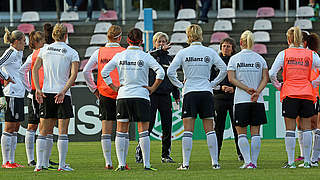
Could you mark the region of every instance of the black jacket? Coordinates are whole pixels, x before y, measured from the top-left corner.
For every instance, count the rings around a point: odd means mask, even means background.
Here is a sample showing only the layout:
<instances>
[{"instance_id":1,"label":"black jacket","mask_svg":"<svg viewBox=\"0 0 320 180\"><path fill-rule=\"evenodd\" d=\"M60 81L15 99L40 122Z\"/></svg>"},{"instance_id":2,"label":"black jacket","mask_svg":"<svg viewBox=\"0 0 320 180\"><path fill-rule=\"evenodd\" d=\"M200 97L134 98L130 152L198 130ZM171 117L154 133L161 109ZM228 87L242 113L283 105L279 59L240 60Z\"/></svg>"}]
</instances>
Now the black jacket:
<instances>
[{"instance_id":1,"label":"black jacket","mask_svg":"<svg viewBox=\"0 0 320 180\"><path fill-rule=\"evenodd\" d=\"M228 100L233 100L234 96L234 93L227 93L221 90L221 87L224 85L229 86L234 88L235 91L235 86L230 83L228 79L228 76L226 76L224 80L219 83L220 89L218 90L213 90L214 96L215 99ZM216 78L219 72L215 66L213 66L211 70L210 80L212 80ZM224 56L220 55L220 56L226 65L228 65L229 61L231 56Z\"/></svg>"},{"instance_id":2,"label":"black jacket","mask_svg":"<svg viewBox=\"0 0 320 180\"><path fill-rule=\"evenodd\" d=\"M172 84L168 78L167 74L167 70L172 60L172 57L168 55L168 52L161 49L154 49L149 52L155 59L161 65L165 72L165 76L164 79L157 89L154 93L155 94L170 94L172 91L173 96L175 99L179 99L180 98L180 94L179 89ZM156 74L151 68L149 71L149 86L153 86L151 85L155 82Z\"/></svg>"}]
</instances>

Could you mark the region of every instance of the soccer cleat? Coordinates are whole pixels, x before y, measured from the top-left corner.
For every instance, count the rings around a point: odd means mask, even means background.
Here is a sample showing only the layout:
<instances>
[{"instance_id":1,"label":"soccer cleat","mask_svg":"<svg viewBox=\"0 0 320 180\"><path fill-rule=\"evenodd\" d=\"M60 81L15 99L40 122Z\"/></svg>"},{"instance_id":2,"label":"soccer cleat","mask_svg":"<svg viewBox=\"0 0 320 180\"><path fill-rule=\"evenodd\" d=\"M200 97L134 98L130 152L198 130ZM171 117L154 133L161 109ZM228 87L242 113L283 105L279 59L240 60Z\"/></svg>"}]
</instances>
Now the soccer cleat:
<instances>
[{"instance_id":1,"label":"soccer cleat","mask_svg":"<svg viewBox=\"0 0 320 180\"><path fill-rule=\"evenodd\" d=\"M144 167L144 170L153 171L157 171L159 169L154 168L150 166L151 167Z\"/></svg>"},{"instance_id":2,"label":"soccer cleat","mask_svg":"<svg viewBox=\"0 0 320 180\"><path fill-rule=\"evenodd\" d=\"M53 166L59 165L59 163L54 162L50 160L49 159L49 163L52 167Z\"/></svg>"},{"instance_id":3,"label":"soccer cleat","mask_svg":"<svg viewBox=\"0 0 320 180\"><path fill-rule=\"evenodd\" d=\"M126 166L122 166L118 167L114 170L117 171L122 171L126 170L125 167Z\"/></svg>"},{"instance_id":4,"label":"soccer cleat","mask_svg":"<svg viewBox=\"0 0 320 180\"><path fill-rule=\"evenodd\" d=\"M4 163L2 166L2 168L16 168L16 166L13 166L13 165L8 162L10 161L7 161L5 165Z\"/></svg>"},{"instance_id":5,"label":"soccer cleat","mask_svg":"<svg viewBox=\"0 0 320 180\"><path fill-rule=\"evenodd\" d=\"M249 164L244 163L241 167L240 165L240 169L253 169L257 168L254 164L250 162Z\"/></svg>"},{"instance_id":6,"label":"soccer cleat","mask_svg":"<svg viewBox=\"0 0 320 180\"><path fill-rule=\"evenodd\" d=\"M66 165L58 169L58 171L72 171L75 170L70 167Z\"/></svg>"},{"instance_id":7,"label":"soccer cleat","mask_svg":"<svg viewBox=\"0 0 320 180\"><path fill-rule=\"evenodd\" d=\"M34 172L38 172L43 170L43 167L39 168L35 167Z\"/></svg>"},{"instance_id":8,"label":"soccer cleat","mask_svg":"<svg viewBox=\"0 0 320 180\"><path fill-rule=\"evenodd\" d=\"M189 170L189 166L183 166L183 163L181 166L176 169L179 170Z\"/></svg>"},{"instance_id":9,"label":"soccer cleat","mask_svg":"<svg viewBox=\"0 0 320 180\"><path fill-rule=\"evenodd\" d=\"M303 165L304 168L311 168L311 163L309 162L305 162Z\"/></svg>"},{"instance_id":10,"label":"soccer cleat","mask_svg":"<svg viewBox=\"0 0 320 180\"><path fill-rule=\"evenodd\" d=\"M113 166L109 165L108 165L104 167L106 168L104 169L112 170L113 168Z\"/></svg>"},{"instance_id":11,"label":"soccer cleat","mask_svg":"<svg viewBox=\"0 0 320 180\"><path fill-rule=\"evenodd\" d=\"M162 157L161 161L163 162L161 163L177 163L169 156L165 156L167 157Z\"/></svg>"},{"instance_id":12,"label":"soccer cleat","mask_svg":"<svg viewBox=\"0 0 320 180\"><path fill-rule=\"evenodd\" d=\"M300 156L299 156L294 160L295 162L304 160L304 157Z\"/></svg>"},{"instance_id":13,"label":"soccer cleat","mask_svg":"<svg viewBox=\"0 0 320 180\"><path fill-rule=\"evenodd\" d=\"M214 169L220 169L222 167L218 164L215 164L211 167Z\"/></svg>"},{"instance_id":14,"label":"soccer cleat","mask_svg":"<svg viewBox=\"0 0 320 180\"><path fill-rule=\"evenodd\" d=\"M125 170L130 170L132 169L128 167L128 163L127 165L126 163Z\"/></svg>"},{"instance_id":15,"label":"soccer cleat","mask_svg":"<svg viewBox=\"0 0 320 180\"><path fill-rule=\"evenodd\" d=\"M14 167L20 168L24 167L24 166L17 163L11 163L12 166L16 166Z\"/></svg>"},{"instance_id":16,"label":"soccer cleat","mask_svg":"<svg viewBox=\"0 0 320 180\"><path fill-rule=\"evenodd\" d=\"M45 169L49 170L54 171L58 169L58 168L51 166L49 166Z\"/></svg>"},{"instance_id":17,"label":"soccer cleat","mask_svg":"<svg viewBox=\"0 0 320 180\"><path fill-rule=\"evenodd\" d=\"M318 167L319 166L317 161L313 162L311 160L311 166L314 167Z\"/></svg>"},{"instance_id":18,"label":"soccer cleat","mask_svg":"<svg viewBox=\"0 0 320 180\"><path fill-rule=\"evenodd\" d=\"M290 164L286 163L282 168L292 168L290 169L295 168L296 168L296 165L294 163Z\"/></svg>"},{"instance_id":19,"label":"soccer cleat","mask_svg":"<svg viewBox=\"0 0 320 180\"><path fill-rule=\"evenodd\" d=\"M28 163L28 166L33 167L37 166L36 165L36 163L33 159L32 161Z\"/></svg>"}]
</instances>

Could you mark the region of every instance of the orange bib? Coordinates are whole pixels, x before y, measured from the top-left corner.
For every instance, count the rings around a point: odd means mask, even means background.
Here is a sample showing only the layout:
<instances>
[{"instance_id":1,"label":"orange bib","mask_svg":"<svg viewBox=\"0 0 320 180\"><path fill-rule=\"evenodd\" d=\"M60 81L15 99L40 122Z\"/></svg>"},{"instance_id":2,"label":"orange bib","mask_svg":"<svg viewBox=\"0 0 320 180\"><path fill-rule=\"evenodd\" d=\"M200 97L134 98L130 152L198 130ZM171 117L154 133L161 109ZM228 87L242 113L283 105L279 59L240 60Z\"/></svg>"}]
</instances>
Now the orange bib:
<instances>
[{"instance_id":1,"label":"orange bib","mask_svg":"<svg viewBox=\"0 0 320 180\"><path fill-rule=\"evenodd\" d=\"M39 69L38 73L39 75L39 79L40 89L42 89L43 85L44 74L43 70L43 66ZM35 50L32 56L31 70L32 70L36 61L38 55L40 51L40 49L36 50ZM32 90L35 90L36 89L34 84L32 72L31 74L31 82Z\"/></svg>"}]
</instances>

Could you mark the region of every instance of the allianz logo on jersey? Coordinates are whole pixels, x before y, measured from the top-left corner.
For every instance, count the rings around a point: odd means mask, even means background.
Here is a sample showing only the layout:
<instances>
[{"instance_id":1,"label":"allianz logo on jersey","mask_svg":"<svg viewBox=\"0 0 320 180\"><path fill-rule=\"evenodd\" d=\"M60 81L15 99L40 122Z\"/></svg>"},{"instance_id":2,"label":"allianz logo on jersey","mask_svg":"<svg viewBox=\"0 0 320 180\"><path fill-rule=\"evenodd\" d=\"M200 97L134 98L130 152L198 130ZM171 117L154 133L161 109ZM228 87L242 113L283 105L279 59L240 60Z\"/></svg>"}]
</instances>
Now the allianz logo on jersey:
<instances>
[{"instance_id":1,"label":"allianz logo on jersey","mask_svg":"<svg viewBox=\"0 0 320 180\"><path fill-rule=\"evenodd\" d=\"M293 57L284 58L286 59L284 60L288 62L286 63L289 65L298 65L305 66L309 66L310 60L310 58L309 57L301 58Z\"/></svg>"},{"instance_id":2,"label":"allianz logo on jersey","mask_svg":"<svg viewBox=\"0 0 320 180\"><path fill-rule=\"evenodd\" d=\"M255 62L257 63L237 63L237 68L246 67L255 67L256 69L260 69L261 67L261 66L260 62Z\"/></svg>"},{"instance_id":3,"label":"allianz logo on jersey","mask_svg":"<svg viewBox=\"0 0 320 180\"><path fill-rule=\"evenodd\" d=\"M135 66L138 65L140 67L144 66L144 61L140 60L136 61L129 61L123 60L125 61L120 61L119 65L126 65L130 66L131 65Z\"/></svg>"},{"instance_id":4,"label":"allianz logo on jersey","mask_svg":"<svg viewBox=\"0 0 320 180\"><path fill-rule=\"evenodd\" d=\"M205 58L201 57L186 57L185 62L192 62L199 61L197 62L205 61L203 62L209 63L210 61L210 57L208 56L203 57Z\"/></svg>"},{"instance_id":5,"label":"allianz logo on jersey","mask_svg":"<svg viewBox=\"0 0 320 180\"><path fill-rule=\"evenodd\" d=\"M65 54L67 51L67 49L65 48L59 49L61 48L48 47L48 49L46 50L53 51L60 52Z\"/></svg>"}]
</instances>

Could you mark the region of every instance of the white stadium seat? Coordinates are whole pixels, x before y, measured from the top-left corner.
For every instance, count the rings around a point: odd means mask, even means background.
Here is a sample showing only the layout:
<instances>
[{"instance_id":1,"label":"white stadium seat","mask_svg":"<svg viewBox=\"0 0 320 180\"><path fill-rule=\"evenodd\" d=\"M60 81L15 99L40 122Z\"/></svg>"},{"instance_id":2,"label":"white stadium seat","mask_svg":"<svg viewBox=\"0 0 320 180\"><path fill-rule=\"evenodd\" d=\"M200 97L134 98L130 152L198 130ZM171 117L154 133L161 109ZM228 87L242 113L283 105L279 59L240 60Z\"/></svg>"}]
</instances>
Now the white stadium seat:
<instances>
[{"instance_id":1,"label":"white stadium seat","mask_svg":"<svg viewBox=\"0 0 320 180\"><path fill-rule=\"evenodd\" d=\"M112 26L112 24L107 22L100 22L95 25L94 33L107 33L108 29Z\"/></svg>"},{"instance_id":2,"label":"white stadium seat","mask_svg":"<svg viewBox=\"0 0 320 180\"><path fill-rule=\"evenodd\" d=\"M83 57L87 58L91 57L91 56L96 50L100 48L100 46L91 46L87 48L85 54L85 56Z\"/></svg>"},{"instance_id":3,"label":"white stadium seat","mask_svg":"<svg viewBox=\"0 0 320 180\"><path fill-rule=\"evenodd\" d=\"M235 12L235 10L231 8L222 8L218 10L218 13L217 18L219 19L224 18L222 19L227 18L234 18L236 17Z\"/></svg>"},{"instance_id":4,"label":"white stadium seat","mask_svg":"<svg viewBox=\"0 0 320 180\"><path fill-rule=\"evenodd\" d=\"M152 10L152 19L155 20L157 19L157 14L156 10ZM139 15L138 20L144 20L144 11L140 11Z\"/></svg>"},{"instance_id":5,"label":"white stadium seat","mask_svg":"<svg viewBox=\"0 0 320 180\"><path fill-rule=\"evenodd\" d=\"M264 31L258 31L253 33L254 38L254 42L270 42L270 36L268 32Z\"/></svg>"},{"instance_id":6,"label":"white stadium seat","mask_svg":"<svg viewBox=\"0 0 320 180\"><path fill-rule=\"evenodd\" d=\"M90 44L90 45L97 44L102 45L106 44L108 40L107 35L103 34L95 34L91 37Z\"/></svg>"},{"instance_id":7,"label":"white stadium seat","mask_svg":"<svg viewBox=\"0 0 320 180\"><path fill-rule=\"evenodd\" d=\"M137 28L141 30L143 33L144 29L144 21L139 21L135 24L135 28Z\"/></svg>"},{"instance_id":8,"label":"white stadium seat","mask_svg":"<svg viewBox=\"0 0 320 180\"><path fill-rule=\"evenodd\" d=\"M62 12L61 16L60 21L78 21L79 19L79 14L77 12L71 11L73 12Z\"/></svg>"},{"instance_id":9,"label":"white stadium seat","mask_svg":"<svg viewBox=\"0 0 320 180\"><path fill-rule=\"evenodd\" d=\"M23 12L22 16L20 21L23 22L36 22L40 21L39 13L35 11L26 11L28 12Z\"/></svg>"},{"instance_id":10,"label":"white stadium seat","mask_svg":"<svg viewBox=\"0 0 320 180\"><path fill-rule=\"evenodd\" d=\"M232 31L232 25L231 21L227 20L219 20L215 22L213 31Z\"/></svg>"},{"instance_id":11,"label":"white stadium seat","mask_svg":"<svg viewBox=\"0 0 320 180\"><path fill-rule=\"evenodd\" d=\"M177 19L179 20L182 19L196 19L196 13L194 9L180 9L178 13Z\"/></svg>"},{"instance_id":12,"label":"white stadium seat","mask_svg":"<svg viewBox=\"0 0 320 180\"><path fill-rule=\"evenodd\" d=\"M254 22L253 30L257 31L260 30L272 30L272 24L270 20L266 19L259 19Z\"/></svg>"},{"instance_id":13,"label":"white stadium seat","mask_svg":"<svg viewBox=\"0 0 320 180\"><path fill-rule=\"evenodd\" d=\"M174 23L174 24L173 32L184 31L185 33L186 28L191 25L191 22L182 20L180 21L178 21Z\"/></svg>"},{"instance_id":14,"label":"white stadium seat","mask_svg":"<svg viewBox=\"0 0 320 180\"><path fill-rule=\"evenodd\" d=\"M307 19L298 19L297 21L296 19L294 26L299 26L301 30L302 29L308 30L312 29L312 24L311 20Z\"/></svg>"},{"instance_id":15,"label":"white stadium seat","mask_svg":"<svg viewBox=\"0 0 320 180\"><path fill-rule=\"evenodd\" d=\"M187 35L184 33L173 33L171 37L171 42L174 43L186 43L187 41Z\"/></svg>"},{"instance_id":16,"label":"white stadium seat","mask_svg":"<svg viewBox=\"0 0 320 180\"><path fill-rule=\"evenodd\" d=\"M296 16L299 17L313 17L314 15L314 11L312 7L308 6L303 6L299 7L296 13Z\"/></svg>"},{"instance_id":17,"label":"white stadium seat","mask_svg":"<svg viewBox=\"0 0 320 180\"><path fill-rule=\"evenodd\" d=\"M182 48L183 50L183 46L179 45L172 45L170 49L168 49L169 55L174 56L172 55L176 55Z\"/></svg>"}]
</instances>

